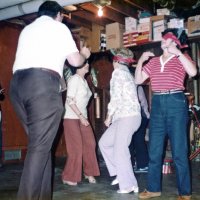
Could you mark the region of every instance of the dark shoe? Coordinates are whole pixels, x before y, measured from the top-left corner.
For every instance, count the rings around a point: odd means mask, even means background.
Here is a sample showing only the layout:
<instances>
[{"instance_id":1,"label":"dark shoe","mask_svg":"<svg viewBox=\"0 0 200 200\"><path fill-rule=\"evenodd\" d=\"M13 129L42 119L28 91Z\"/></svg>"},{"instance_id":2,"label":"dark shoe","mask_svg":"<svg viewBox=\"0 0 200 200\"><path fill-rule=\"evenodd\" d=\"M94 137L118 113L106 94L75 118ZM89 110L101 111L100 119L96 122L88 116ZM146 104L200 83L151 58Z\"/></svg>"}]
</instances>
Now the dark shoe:
<instances>
[{"instance_id":1,"label":"dark shoe","mask_svg":"<svg viewBox=\"0 0 200 200\"><path fill-rule=\"evenodd\" d=\"M145 168L139 168L133 171L136 173L147 173L148 171L148 167L143 167Z\"/></svg>"},{"instance_id":2,"label":"dark shoe","mask_svg":"<svg viewBox=\"0 0 200 200\"><path fill-rule=\"evenodd\" d=\"M192 197L188 195L184 195L182 196L178 196L177 200L190 200L191 198Z\"/></svg>"},{"instance_id":3,"label":"dark shoe","mask_svg":"<svg viewBox=\"0 0 200 200\"><path fill-rule=\"evenodd\" d=\"M161 192L150 192L146 190L143 192L139 193L139 198L142 199L147 199L161 196Z\"/></svg>"}]
</instances>

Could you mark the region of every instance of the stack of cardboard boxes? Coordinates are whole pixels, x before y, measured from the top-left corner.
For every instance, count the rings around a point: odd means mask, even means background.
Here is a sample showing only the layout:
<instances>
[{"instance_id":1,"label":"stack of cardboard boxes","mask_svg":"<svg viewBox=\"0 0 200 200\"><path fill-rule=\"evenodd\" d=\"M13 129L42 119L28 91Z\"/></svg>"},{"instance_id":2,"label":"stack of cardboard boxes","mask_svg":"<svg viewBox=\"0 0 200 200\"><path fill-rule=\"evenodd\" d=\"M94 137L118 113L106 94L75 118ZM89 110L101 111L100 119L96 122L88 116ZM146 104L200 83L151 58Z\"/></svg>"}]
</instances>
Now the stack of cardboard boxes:
<instances>
[{"instance_id":1,"label":"stack of cardboard boxes","mask_svg":"<svg viewBox=\"0 0 200 200\"><path fill-rule=\"evenodd\" d=\"M108 50L114 48L129 47L142 44L147 43L151 41L161 41L162 37L162 32L167 28L185 28L184 20L182 19L174 18L169 15L160 15L163 14L170 14L165 10L161 10L157 12L159 15L143 18L137 19L130 17L125 17L125 26L116 22L116 23L107 24L105 28L101 26L93 24L92 30L82 27L78 29L72 31L75 36L78 37L77 41L79 41L79 46L82 47L83 45L90 46L93 52ZM188 18L187 26L189 35L200 34L200 15Z\"/></svg>"},{"instance_id":2,"label":"stack of cardboard boxes","mask_svg":"<svg viewBox=\"0 0 200 200\"><path fill-rule=\"evenodd\" d=\"M123 46L123 39L122 41L124 30L125 30L125 26L116 22L117 23L114 23L106 25L106 49L119 48Z\"/></svg>"},{"instance_id":3,"label":"stack of cardboard boxes","mask_svg":"<svg viewBox=\"0 0 200 200\"><path fill-rule=\"evenodd\" d=\"M145 18L141 18L138 24L138 20L131 17L127 17L126 19L125 17L125 31L123 35L123 43L124 47L128 47L141 44L148 42L149 42L150 38L150 19L149 17Z\"/></svg>"},{"instance_id":4,"label":"stack of cardboard boxes","mask_svg":"<svg viewBox=\"0 0 200 200\"><path fill-rule=\"evenodd\" d=\"M126 17L125 20L125 32L123 34L123 45L124 47L128 47L136 45L136 41L135 43L137 36L138 38L137 26L138 20L134 18L130 17Z\"/></svg>"},{"instance_id":5,"label":"stack of cardboard boxes","mask_svg":"<svg viewBox=\"0 0 200 200\"><path fill-rule=\"evenodd\" d=\"M187 26L188 30L188 34L192 36L193 35L200 35L200 15L196 15L196 16L189 17L188 19Z\"/></svg>"},{"instance_id":6,"label":"stack of cardboard boxes","mask_svg":"<svg viewBox=\"0 0 200 200\"><path fill-rule=\"evenodd\" d=\"M165 15L161 15L159 16L155 16L151 17L152 30L152 34L151 34L153 42L154 41L161 41L162 37L162 33L167 27L167 17Z\"/></svg>"},{"instance_id":7,"label":"stack of cardboard boxes","mask_svg":"<svg viewBox=\"0 0 200 200\"><path fill-rule=\"evenodd\" d=\"M147 17L139 19L139 21L137 29L139 35L138 36L136 40L136 44L139 45L137 44L142 44L150 41L151 40L150 36L151 26L150 21L150 17Z\"/></svg>"}]
</instances>

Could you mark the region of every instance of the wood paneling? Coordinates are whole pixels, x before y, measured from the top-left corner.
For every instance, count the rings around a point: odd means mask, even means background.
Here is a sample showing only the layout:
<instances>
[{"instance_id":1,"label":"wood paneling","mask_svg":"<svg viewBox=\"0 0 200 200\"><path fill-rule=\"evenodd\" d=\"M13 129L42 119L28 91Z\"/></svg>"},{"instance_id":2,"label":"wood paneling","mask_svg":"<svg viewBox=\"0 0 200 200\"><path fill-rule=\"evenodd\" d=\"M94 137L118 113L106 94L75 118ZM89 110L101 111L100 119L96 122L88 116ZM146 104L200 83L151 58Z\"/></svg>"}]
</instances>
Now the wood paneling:
<instances>
[{"instance_id":1,"label":"wood paneling","mask_svg":"<svg viewBox=\"0 0 200 200\"><path fill-rule=\"evenodd\" d=\"M15 56L16 49L18 38L22 28L21 26L11 24L3 22L1 23L0 24L0 81L3 88L5 88L5 99L2 103L2 121L3 143L3 150L20 149L25 149L27 144L26 135L14 111L10 101L9 94L9 90L10 82L12 75L12 67Z\"/></svg>"},{"instance_id":2,"label":"wood paneling","mask_svg":"<svg viewBox=\"0 0 200 200\"><path fill-rule=\"evenodd\" d=\"M19 35L23 27L19 26L19 25L2 22L0 25L0 79L1 85L5 90L5 100L1 103L2 111L2 122L3 144L3 151L16 150L21 150L22 155L22 159L24 159L27 147L27 137L25 132L14 110L9 97L9 90L10 82L12 75L12 67L14 62L17 44ZM65 144L63 135L62 120L58 132L57 137L54 143L55 150L57 156L66 156Z\"/></svg>"}]
</instances>

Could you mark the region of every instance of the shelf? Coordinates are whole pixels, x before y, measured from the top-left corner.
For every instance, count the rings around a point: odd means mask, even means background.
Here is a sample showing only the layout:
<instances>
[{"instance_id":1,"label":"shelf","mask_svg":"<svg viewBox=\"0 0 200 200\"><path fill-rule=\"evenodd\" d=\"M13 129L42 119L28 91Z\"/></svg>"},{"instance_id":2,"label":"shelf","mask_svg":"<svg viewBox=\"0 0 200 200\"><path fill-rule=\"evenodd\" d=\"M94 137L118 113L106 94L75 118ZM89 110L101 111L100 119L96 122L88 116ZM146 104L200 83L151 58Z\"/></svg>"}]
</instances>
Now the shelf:
<instances>
[{"instance_id":1,"label":"shelf","mask_svg":"<svg viewBox=\"0 0 200 200\"><path fill-rule=\"evenodd\" d=\"M189 35L189 41L192 42L199 42L200 40L200 33L195 33L197 34Z\"/></svg>"},{"instance_id":2,"label":"shelf","mask_svg":"<svg viewBox=\"0 0 200 200\"><path fill-rule=\"evenodd\" d=\"M148 49L155 48L159 48L160 46L161 41L149 41L149 42L134 46L129 47L129 49L131 49L133 51L140 50L138 51L143 50L144 50L144 48Z\"/></svg>"},{"instance_id":3,"label":"shelf","mask_svg":"<svg viewBox=\"0 0 200 200\"><path fill-rule=\"evenodd\" d=\"M149 41L149 42L138 45L127 47L130 49L134 52L139 52L153 49L157 49L156 52L162 52L161 45L161 41ZM98 52L92 53L93 60L95 58L93 57L98 57L98 58L106 56L109 57L111 56L112 58L112 53L111 55L110 50L107 50L102 52ZM188 37L190 43L195 42L199 42L200 40L200 32L199 34ZM160 53L156 53L157 55Z\"/></svg>"}]
</instances>

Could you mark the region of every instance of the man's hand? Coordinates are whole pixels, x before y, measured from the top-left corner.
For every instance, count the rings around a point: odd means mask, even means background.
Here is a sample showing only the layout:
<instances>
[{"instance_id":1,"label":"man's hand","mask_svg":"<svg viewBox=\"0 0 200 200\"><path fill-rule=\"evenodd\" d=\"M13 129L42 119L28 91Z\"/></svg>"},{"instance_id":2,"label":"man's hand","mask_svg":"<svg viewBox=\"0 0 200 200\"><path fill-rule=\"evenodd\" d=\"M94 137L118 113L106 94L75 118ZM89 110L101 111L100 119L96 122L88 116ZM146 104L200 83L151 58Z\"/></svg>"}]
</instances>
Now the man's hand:
<instances>
[{"instance_id":1,"label":"man's hand","mask_svg":"<svg viewBox=\"0 0 200 200\"><path fill-rule=\"evenodd\" d=\"M110 126L111 122L111 117L109 116L107 116L106 120L104 122L105 126L108 127Z\"/></svg>"},{"instance_id":2,"label":"man's hand","mask_svg":"<svg viewBox=\"0 0 200 200\"><path fill-rule=\"evenodd\" d=\"M91 54L90 49L84 46L80 51L81 55L83 55L87 60L89 58Z\"/></svg>"},{"instance_id":3,"label":"man's hand","mask_svg":"<svg viewBox=\"0 0 200 200\"><path fill-rule=\"evenodd\" d=\"M180 54L182 54L180 50L175 46L177 45L170 45L167 49L168 53L173 54L176 56L180 56Z\"/></svg>"},{"instance_id":4,"label":"man's hand","mask_svg":"<svg viewBox=\"0 0 200 200\"><path fill-rule=\"evenodd\" d=\"M144 52L140 58L138 62L138 63L141 62L139 63L144 63L146 61L151 57L155 56L155 54L149 51L148 52Z\"/></svg>"}]
</instances>

